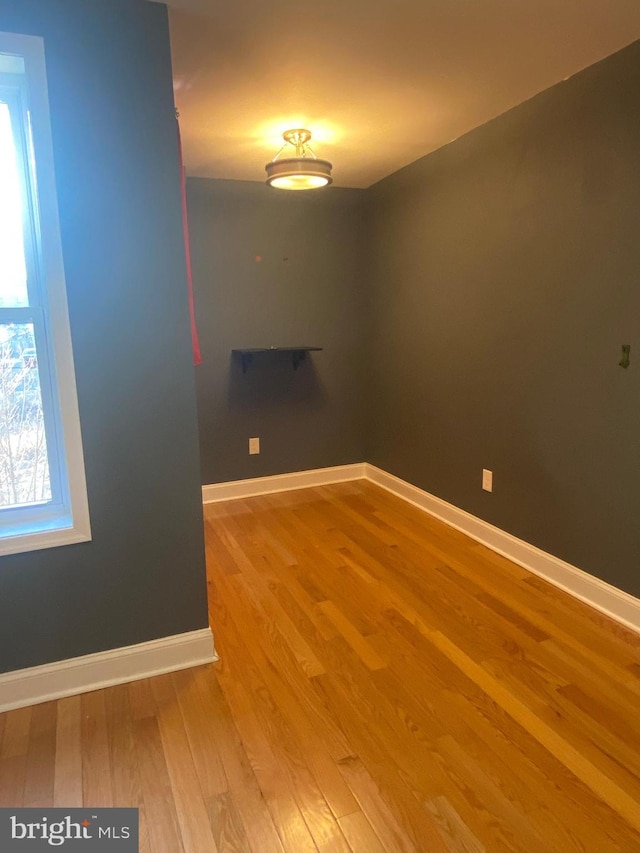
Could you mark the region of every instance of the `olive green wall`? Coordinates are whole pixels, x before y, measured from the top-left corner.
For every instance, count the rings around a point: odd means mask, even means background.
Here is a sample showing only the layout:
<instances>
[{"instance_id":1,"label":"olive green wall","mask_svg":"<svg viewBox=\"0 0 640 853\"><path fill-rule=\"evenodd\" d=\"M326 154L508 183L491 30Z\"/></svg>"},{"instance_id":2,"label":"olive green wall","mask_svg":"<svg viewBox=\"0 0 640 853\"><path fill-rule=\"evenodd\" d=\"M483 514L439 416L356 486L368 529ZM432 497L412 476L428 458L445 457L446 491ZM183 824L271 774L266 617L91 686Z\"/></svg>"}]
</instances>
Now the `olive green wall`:
<instances>
[{"instance_id":1,"label":"olive green wall","mask_svg":"<svg viewBox=\"0 0 640 853\"><path fill-rule=\"evenodd\" d=\"M194 382L191 353L177 158L177 148L166 7L137 0L0 0L0 30L44 36L61 230L93 541L0 558L0 671L17 669L195 630L208 625Z\"/></svg>"},{"instance_id":2,"label":"olive green wall","mask_svg":"<svg viewBox=\"0 0 640 853\"><path fill-rule=\"evenodd\" d=\"M364 426L364 315L368 283L361 273L364 250L364 191L333 188L312 193L283 193L256 182L192 179L187 182L196 310L203 362L196 370L203 484L363 461ZM256 356L245 374L238 358L231 355L232 348L299 345L322 346L323 352L310 353L295 372L289 355L281 354ZM248 438L260 437L261 455L248 455Z\"/></svg>"},{"instance_id":3,"label":"olive green wall","mask_svg":"<svg viewBox=\"0 0 640 853\"><path fill-rule=\"evenodd\" d=\"M640 45L636 43L377 184L368 193L371 256L368 271L372 309L367 459L372 463L625 590L640 594ZM494 470L494 493L481 491L481 468ZM626 371L619 366L622 344L631 344L631 365Z\"/></svg>"}]
</instances>

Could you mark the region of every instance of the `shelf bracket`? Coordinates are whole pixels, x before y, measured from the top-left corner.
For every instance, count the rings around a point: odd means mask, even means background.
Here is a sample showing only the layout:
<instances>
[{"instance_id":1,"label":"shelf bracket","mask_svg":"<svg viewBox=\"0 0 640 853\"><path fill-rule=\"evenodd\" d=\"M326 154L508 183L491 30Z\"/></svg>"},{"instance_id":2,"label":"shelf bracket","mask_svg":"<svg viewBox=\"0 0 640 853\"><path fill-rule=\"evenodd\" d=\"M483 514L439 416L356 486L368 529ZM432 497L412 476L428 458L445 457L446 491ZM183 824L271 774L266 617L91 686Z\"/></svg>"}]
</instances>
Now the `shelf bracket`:
<instances>
[{"instance_id":1,"label":"shelf bracket","mask_svg":"<svg viewBox=\"0 0 640 853\"><path fill-rule=\"evenodd\" d=\"M292 360L292 364L294 371L305 361L307 352L317 351L321 351L322 347L305 346L299 347L281 347L272 346L261 348L248 348L244 349L236 348L232 349L232 353L240 356L243 375L246 374L255 354L278 353L290 353Z\"/></svg>"}]
</instances>

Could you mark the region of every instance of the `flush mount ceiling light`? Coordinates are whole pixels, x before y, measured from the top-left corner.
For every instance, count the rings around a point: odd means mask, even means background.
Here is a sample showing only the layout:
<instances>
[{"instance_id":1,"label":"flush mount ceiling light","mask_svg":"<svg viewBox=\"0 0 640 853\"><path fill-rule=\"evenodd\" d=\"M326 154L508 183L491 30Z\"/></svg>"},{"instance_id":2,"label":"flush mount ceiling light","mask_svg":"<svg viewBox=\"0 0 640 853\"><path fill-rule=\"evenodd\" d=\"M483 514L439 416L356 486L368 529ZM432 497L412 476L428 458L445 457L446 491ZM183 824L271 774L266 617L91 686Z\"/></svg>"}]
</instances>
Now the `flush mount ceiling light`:
<instances>
[{"instance_id":1,"label":"flush mount ceiling light","mask_svg":"<svg viewBox=\"0 0 640 853\"><path fill-rule=\"evenodd\" d=\"M272 187L289 190L303 190L319 188L332 183L331 170L333 165L328 161L317 158L308 143L311 138L311 131L304 129L293 129L283 132L285 143L273 159L265 167L267 174L267 183ZM295 156L279 158L289 144L295 149Z\"/></svg>"}]
</instances>

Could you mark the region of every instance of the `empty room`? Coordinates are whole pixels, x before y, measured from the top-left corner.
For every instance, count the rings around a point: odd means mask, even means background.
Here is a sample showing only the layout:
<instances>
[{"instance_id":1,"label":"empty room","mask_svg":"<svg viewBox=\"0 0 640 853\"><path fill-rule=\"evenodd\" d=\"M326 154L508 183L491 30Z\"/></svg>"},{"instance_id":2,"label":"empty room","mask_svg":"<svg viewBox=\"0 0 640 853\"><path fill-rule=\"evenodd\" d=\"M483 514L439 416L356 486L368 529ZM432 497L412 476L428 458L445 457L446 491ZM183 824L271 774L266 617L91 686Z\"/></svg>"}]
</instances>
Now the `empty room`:
<instances>
[{"instance_id":1,"label":"empty room","mask_svg":"<svg viewBox=\"0 0 640 853\"><path fill-rule=\"evenodd\" d=\"M633 853L640 843L640 11L632 0L510 3L493 0L346 0L340 4L190 0L0 0L0 851L63 849L158 853L302 853L306 851L458 853Z\"/></svg>"}]
</instances>

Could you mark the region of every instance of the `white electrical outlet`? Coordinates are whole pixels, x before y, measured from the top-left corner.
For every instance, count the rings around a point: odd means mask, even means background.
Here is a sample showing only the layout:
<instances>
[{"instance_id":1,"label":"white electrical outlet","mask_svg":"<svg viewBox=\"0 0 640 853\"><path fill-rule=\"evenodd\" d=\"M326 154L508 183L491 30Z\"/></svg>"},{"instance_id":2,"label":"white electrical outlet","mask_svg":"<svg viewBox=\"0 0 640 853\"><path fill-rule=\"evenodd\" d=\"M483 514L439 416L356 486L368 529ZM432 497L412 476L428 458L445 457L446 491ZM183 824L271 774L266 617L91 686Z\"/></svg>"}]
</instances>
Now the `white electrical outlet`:
<instances>
[{"instance_id":1,"label":"white electrical outlet","mask_svg":"<svg viewBox=\"0 0 640 853\"><path fill-rule=\"evenodd\" d=\"M260 454L260 441L259 437L249 438L249 454L252 455Z\"/></svg>"},{"instance_id":2,"label":"white electrical outlet","mask_svg":"<svg viewBox=\"0 0 640 853\"><path fill-rule=\"evenodd\" d=\"M486 469L482 469L482 489L492 493L493 485L493 471Z\"/></svg>"}]
</instances>

